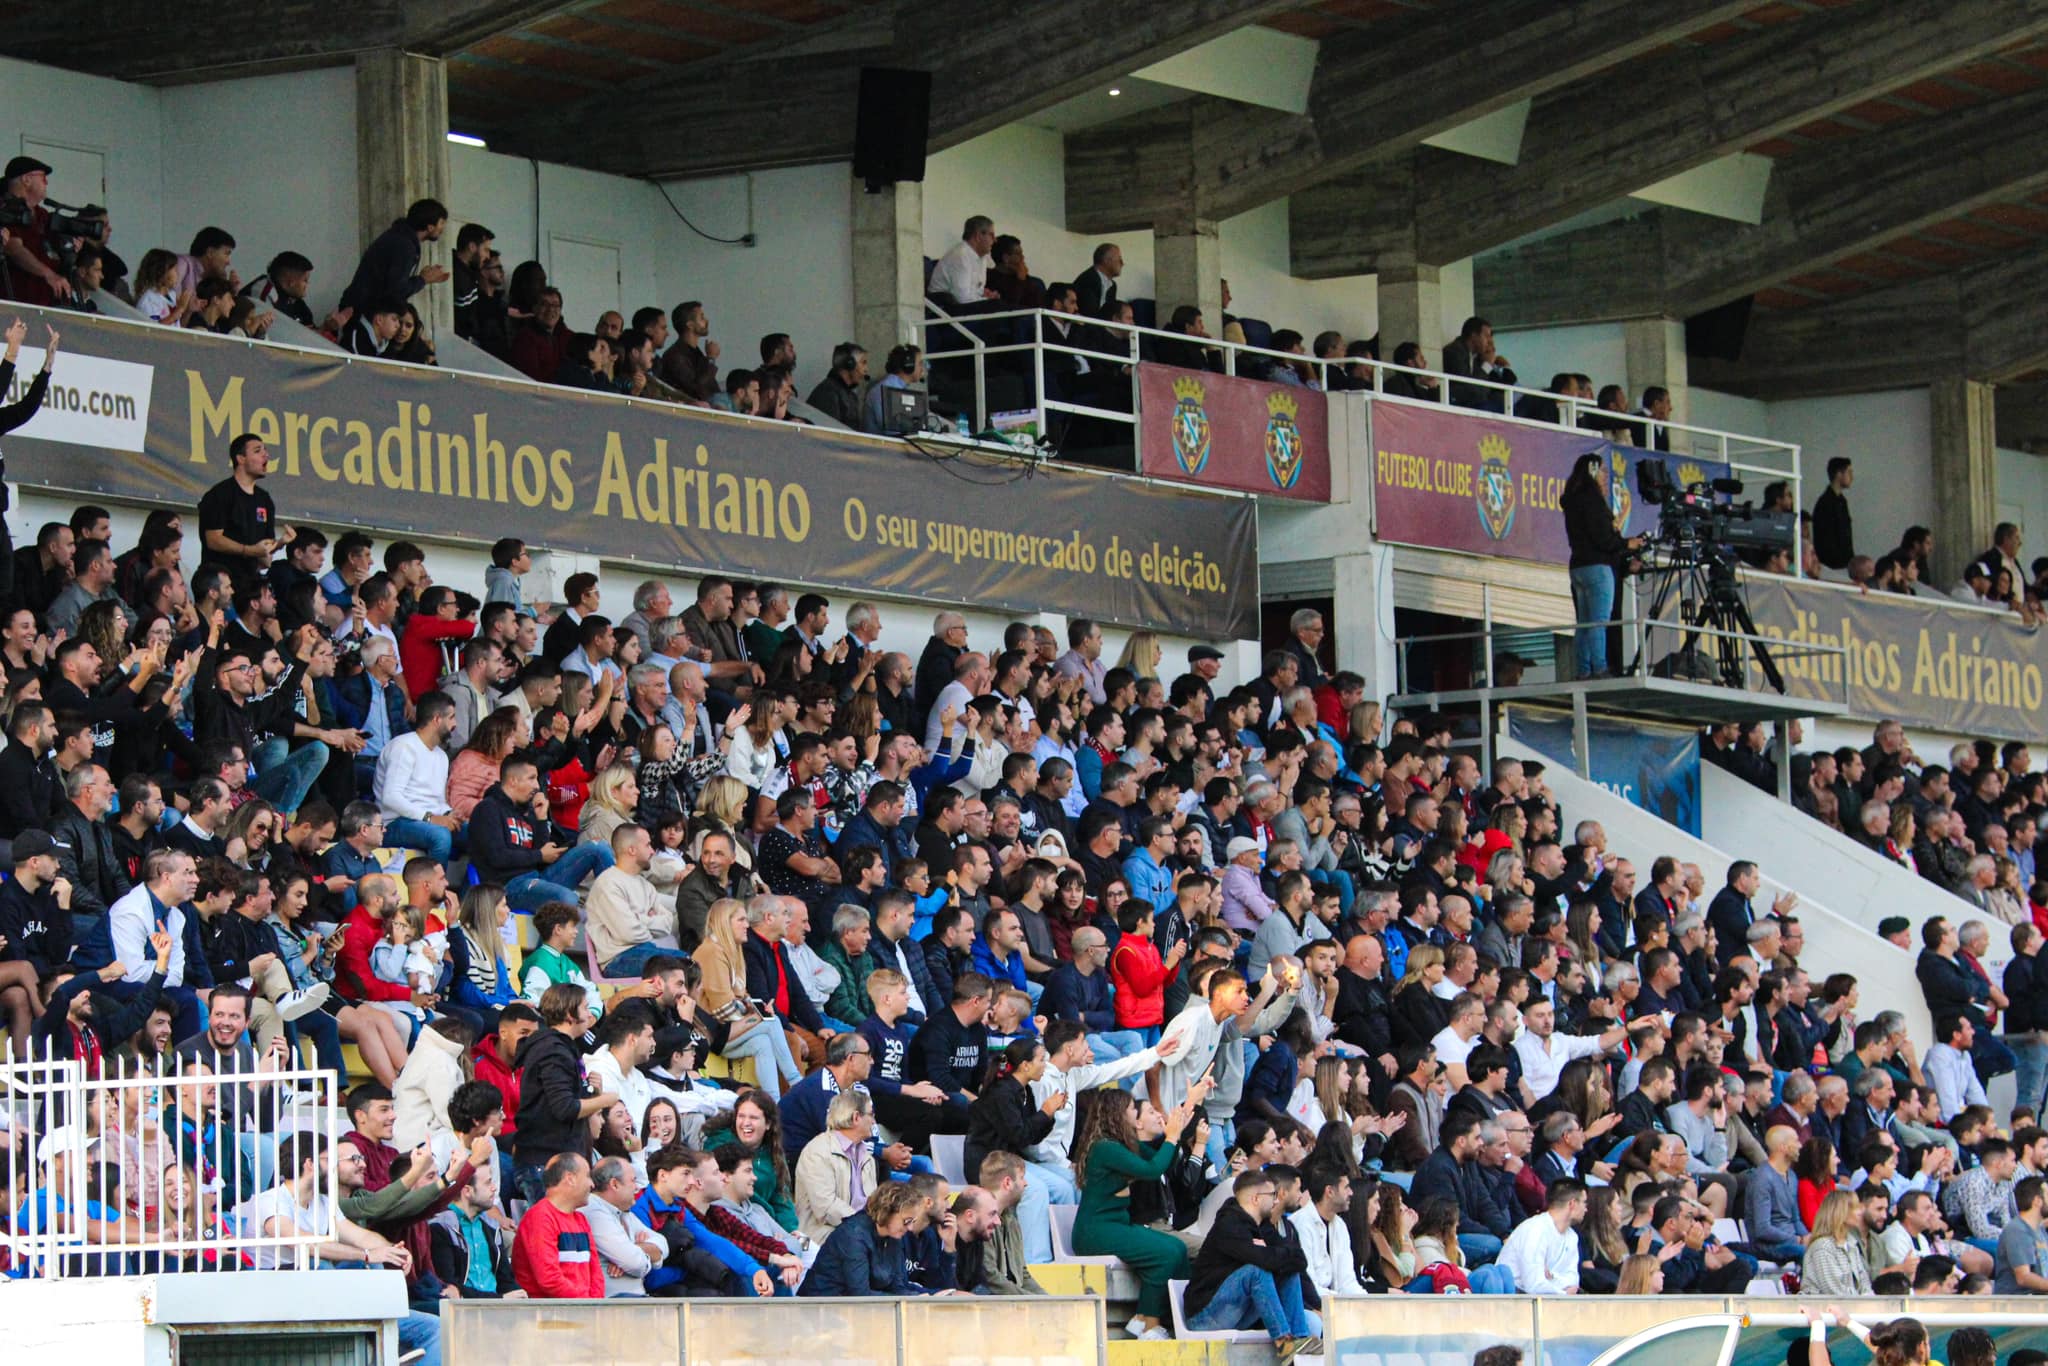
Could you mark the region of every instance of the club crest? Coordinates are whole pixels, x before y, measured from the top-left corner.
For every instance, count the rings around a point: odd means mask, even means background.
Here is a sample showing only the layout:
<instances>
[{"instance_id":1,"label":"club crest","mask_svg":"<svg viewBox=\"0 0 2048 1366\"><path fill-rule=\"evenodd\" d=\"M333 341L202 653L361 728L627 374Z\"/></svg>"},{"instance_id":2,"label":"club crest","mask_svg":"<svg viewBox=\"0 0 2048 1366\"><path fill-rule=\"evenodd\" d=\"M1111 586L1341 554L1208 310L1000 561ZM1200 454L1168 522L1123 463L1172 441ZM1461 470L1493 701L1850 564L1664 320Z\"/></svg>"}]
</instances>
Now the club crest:
<instances>
[{"instance_id":1,"label":"club crest","mask_svg":"<svg viewBox=\"0 0 2048 1366\"><path fill-rule=\"evenodd\" d=\"M1504 539L1512 528L1516 511L1515 486L1509 464L1512 452L1506 441L1497 435L1489 435L1480 441L1475 494L1475 501L1482 527L1490 538L1496 541Z\"/></svg>"},{"instance_id":2,"label":"club crest","mask_svg":"<svg viewBox=\"0 0 2048 1366\"><path fill-rule=\"evenodd\" d=\"M1189 376L1174 379L1172 385L1175 401L1172 417L1173 450L1180 467L1190 476L1200 474L1210 459L1212 444L1212 430L1205 406L1205 387L1201 380Z\"/></svg>"},{"instance_id":3,"label":"club crest","mask_svg":"<svg viewBox=\"0 0 2048 1366\"><path fill-rule=\"evenodd\" d=\"M1285 392L1274 392L1266 398L1269 415L1264 438L1264 454L1267 471L1276 488L1283 490L1291 488L1299 478L1303 465L1302 435L1297 422L1299 400Z\"/></svg>"},{"instance_id":4,"label":"club crest","mask_svg":"<svg viewBox=\"0 0 2048 1366\"><path fill-rule=\"evenodd\" d=\"M1628 484L1628 459L1621 450L1610 447L1608 454L1610 468L1609 495L1611 510L1619 526L1626 527L1632 508L1632 496Z\"/></svg>"}]
</instances>

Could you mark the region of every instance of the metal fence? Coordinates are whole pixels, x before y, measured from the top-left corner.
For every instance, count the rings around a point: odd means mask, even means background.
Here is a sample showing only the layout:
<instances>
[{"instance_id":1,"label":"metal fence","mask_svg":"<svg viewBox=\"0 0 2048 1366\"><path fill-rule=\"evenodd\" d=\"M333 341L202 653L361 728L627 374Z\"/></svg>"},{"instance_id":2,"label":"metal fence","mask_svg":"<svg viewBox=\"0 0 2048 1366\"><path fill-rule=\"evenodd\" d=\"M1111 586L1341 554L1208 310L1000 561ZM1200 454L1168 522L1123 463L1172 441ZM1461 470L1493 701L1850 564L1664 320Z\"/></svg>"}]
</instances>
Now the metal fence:
<instances>
[{"instance_id":1,"label":"metal fence","mask_svg":"<svg viewBox=\"0 0 2048 1366\"><path fill-rule=\"evenodd\" d=\"M312 1268L331 1230L301 1230L290 1206L283 1207L285 1228L266 1233L256 1202L281 1182L289 1185L297 1173L276 1171L278 1142L302 1131L324 1139L324 1157L300 1207L332 1211L340 1196L334 1156L341 1132L338 1081L333 1071L296 1068L212 1072L204 1063L155 1067L109 1053L92 1066L77 1057L45 1056L0 1065L0 1103L8 1128L0 1137L0 1170L5 1172L6 1209L0 1228L0 1271L35 1278L232 1271L247 1268Z\"/></svg>"},{"instance_id":2,"label":"metal fence","mask_svg":"<svg viewBox=\"0 0 2048 1366\"><path fill-rule=\"evenodd\" d=\"M1576 430L1638 430L1649 445L1666 438L1674 452L1728 464L1736 476L1791 481L1798 502L1798 445L1701 426L1603 410L1591 401L1534 388L1372 360L1315 357L1135 325L1113 324L1043 309L953 313L928 298L924 325L927 362L965 362L970 375L977 429L999 425L997 417L1013 413L1020 428L1027 413L1032 433L1046 434L1053 416L1089 418L1130 428L1134 452L1141 447L1144 416L1134 398L1120 408L1048 393L1048 357L1072 357L1092 365L1133 366L1152 358L1161 345L1184 349L1192 345L1217 356L1226 375L1263 378L1273 364L1289 366L1327 391L1331 372L1363 368L1366 391L1376 400L1423 403L1469 413L1476 409L1453 405L1453 390L1496 394L1501 417ZM1530 397L1557 411L1556 422L1512 417L1518 399ZM1418 396L1389 394L1389 379L1428 382ZM991 395L1015 408L991 408ZM1064 340L1052 329L1055 324L1070 328ZM1013 381L1008 399L1002 394L1005 380Z\"/></svg>"}]
</instances>

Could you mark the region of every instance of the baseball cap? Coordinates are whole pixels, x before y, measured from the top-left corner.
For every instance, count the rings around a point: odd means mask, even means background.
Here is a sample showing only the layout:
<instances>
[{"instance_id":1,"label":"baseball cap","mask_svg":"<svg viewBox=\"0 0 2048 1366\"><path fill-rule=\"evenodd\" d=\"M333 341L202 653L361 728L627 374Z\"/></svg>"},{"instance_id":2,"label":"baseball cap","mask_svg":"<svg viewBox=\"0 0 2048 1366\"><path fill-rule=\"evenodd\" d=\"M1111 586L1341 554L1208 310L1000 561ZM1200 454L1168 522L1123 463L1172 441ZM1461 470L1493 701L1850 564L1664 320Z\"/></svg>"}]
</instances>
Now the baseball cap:
<instances>
[{"instance_id":1,"label":"baseball cap","mask_svg":"<svg viewBox=\"0 0 2048 1366\"><path fill-rule=\"evenodd\" d=\"M54 853L56 846L52 836L44 830L31 829L22 831L13 838L11 848L13 862L17 866L31 858Z\"/></svg>"},{"instance_id":2,"label":"baseball cap","mask_svg":"<svg viewBox=\"0 0 2048 1366\"><path fill-rule=\"evenodd\" d=\"M0 173L0 179L10 180L36 172L47 174L52 173L52 167L35 158L24 155L18 155L8 161L4 169L4 173Z\"/></svg>"},{"instance_id":3,"label":"baseball cap","mask_svg":"<svg viewBox=\"0 0 2048 1366\"><path fill-rule=\"evenodd\" d=\"M1248 852L1256 852L1259 848L1257 841L1248 837L1241 836L1231 839L1228 843L1226 849L1226 861L1231 861Z\"/></svg>"},{"instance_id":4,"label":"baseball cap","mask_svg":"<svg viewBox=\"0 0 2048 1366\"><path fill-rule=\"evenodd\" d=\"M1965 569L1963 578L1967 579L1980 577L1988 579L1993 577L1990 567L1982 561L1974 561Z\"/></svg>"}]
</instances>

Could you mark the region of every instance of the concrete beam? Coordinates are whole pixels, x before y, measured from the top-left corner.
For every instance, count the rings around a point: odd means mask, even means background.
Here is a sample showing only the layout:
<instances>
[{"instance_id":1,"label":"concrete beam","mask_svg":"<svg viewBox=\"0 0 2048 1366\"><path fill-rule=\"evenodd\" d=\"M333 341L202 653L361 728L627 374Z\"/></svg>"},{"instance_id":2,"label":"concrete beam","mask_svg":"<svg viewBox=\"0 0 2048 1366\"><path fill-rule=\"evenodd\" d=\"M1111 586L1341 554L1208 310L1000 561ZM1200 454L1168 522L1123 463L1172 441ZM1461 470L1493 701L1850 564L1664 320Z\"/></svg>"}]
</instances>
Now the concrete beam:
<instances>
[{"instance_id":1,"label":"concrete beam","mask_svg":"<svg viewBox=\"0 0 2048 1366\"><path fill-rule=\"evenodd\" d=\"M578 0L354 0L343 7L312 0L270 0L254 7L245 0L191 0L172 6L153 0L102 0L89 6L46 5L27 7L10 16L0 49L10 56L119 79L166 85L183 84L349 63L362 50L391 48L431 55L446 55L502 31L530 24L574 6Z\"/></svg>"},{"instance_id":2,"label":"concrete beam","mask_svg":"<svg viewBox=\"0 0 2048 1366\"><path fill-rule=\"evenodd\" d=\"M1965 333L1959 276L1943 276L1910 282L1815 308L1759 314L1746 334L1741 360L1734 363L1693 356L1689 368L1692 387L1731 392L1766 400L1925 386L1939 377L1962 377L1965 372Z\"/></svg>"},{"instance_id":3,"label":"concrete beam","mask_svg":"<svg viewBox=\"0 0 2048 1366\"><path fill-rule=\"evenodd\" d=\"M621 174L677 179L753 167L844 160L852 155L859 68L867 65L932 71L929 149L943 150L1251 23L1297 7L1298 0L1181 0L1106 24L1097 0L1043 0L1001 17L978 0L897 0L891 24L873 30L876 40L848 50L785 58L778 53L753 61L719 60L624 84L619 90L522 127L481 126L497 147ZM623 125L616 116L621 96L633 99L637 116Z\"/></svg>"},{"instance_id":4,"label":"concrete beam","mask_svg":"<svg viewBox=\"0 0 2048 1366\"><path fill-rule=\"evenodd\" d=\"M1535 102L1520 162L1511 169L1468 160L1433 175L1419 187L1420 232L1435 259L1455 260L1487 250L1871 97L2048 33L2048 0L1891 0L1822 11L1790 24L1708 46L1676 49L1631 67L1625 80L1592 80Z\"/></svg>"},{"instance_id":5,"label":"concrete beam","mask_svg":"<svg viewBox=\"0 0 2048 1366\"><path fill-rule=\"evenodd\" d=\"M1991 203L2025 197L2048 188L2048 89L2023 94L1808 152L1780 163L1774 170L1762 224L1738 228L1692 216L1675 215L1666 220L1663 237L1667 309L1681 317L1700 312Z\"/></svg>"},{"instance_id":6,"label":"concrete beam","mask_svg":"<svg viewBox=\"0 0 2048 1366\"><path fill-rule=\"evenodd\" d=\"M1497 330L1584 324L1655 315L1665 311L1664 239L1671 214L1662 209L1576 231L1548 236L1480 256L1473 262L1475 310L1493 322ZM1325 268L1344 265L1342 260L1317 263Z\"/></svg>"},{"instance_id":7,"label":"concrete beam","mask_svg":"<svg viewBox=\"0 0 2048 1366\"><path fill-rule=\"evenodd\" d=\"M1172 207L1219 219L1271 202L1533 96L1557 90L1750 8L1717 0L1465 0L1395 27L1384 25L1323 43L1306 116L1258 110L1213 97L1189 101L1194 135L1185 145L1148 138L1146 126L1122 120L1068 137L1067 205L1069 230L1094 234L1144 226ZM1193 160L1192 203L1133 196L1130 186L1154 182L1142 162Z\"/></svg>"}]
</instances>

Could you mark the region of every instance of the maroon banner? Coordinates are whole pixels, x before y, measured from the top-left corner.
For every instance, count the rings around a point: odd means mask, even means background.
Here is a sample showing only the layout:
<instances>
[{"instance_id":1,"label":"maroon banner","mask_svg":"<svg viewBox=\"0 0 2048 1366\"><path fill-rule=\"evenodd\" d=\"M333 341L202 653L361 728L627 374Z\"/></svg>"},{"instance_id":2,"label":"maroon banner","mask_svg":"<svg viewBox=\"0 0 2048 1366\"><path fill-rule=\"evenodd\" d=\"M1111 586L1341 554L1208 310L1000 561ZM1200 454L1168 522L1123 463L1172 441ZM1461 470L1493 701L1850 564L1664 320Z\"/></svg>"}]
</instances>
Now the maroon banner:
<instances>
[{"instance_id":1,"label":"maroon banner","mask_svg":"<svg viewBox=\"0 0 2048 1366\"><path fill-rule=\"evenodd\" d=\"M1609 503L1628 536L1656 530L1658 510L1637 497L1637 466L1647 460L1664 461L1681 488L1727 475L1727 466L1719 462L1665 454L1609 441L1595 433L1477 416L1450 409L1385 400L1370 404L1374 461L1374 531L1379 540L1563 565L1570 555L1559 499L1574 462L1585 453L1603 452L1609 467Z\"/></svg>"},{"instance_id":2,"label":"maroon banner","mask_svg":"<svg viewBox=\"0 0 2048 1366\"><path fill-rule=\"evenodd\" d=\"M1142 473L1159 479L1310 501L1328 502L1331 484L1327 399L1322 392L1306 388L1147 363L1138 366L1143 438Z\"/></svg>"}]
</instances>

